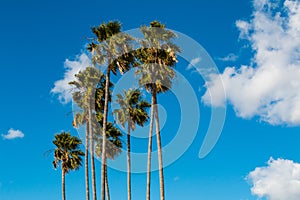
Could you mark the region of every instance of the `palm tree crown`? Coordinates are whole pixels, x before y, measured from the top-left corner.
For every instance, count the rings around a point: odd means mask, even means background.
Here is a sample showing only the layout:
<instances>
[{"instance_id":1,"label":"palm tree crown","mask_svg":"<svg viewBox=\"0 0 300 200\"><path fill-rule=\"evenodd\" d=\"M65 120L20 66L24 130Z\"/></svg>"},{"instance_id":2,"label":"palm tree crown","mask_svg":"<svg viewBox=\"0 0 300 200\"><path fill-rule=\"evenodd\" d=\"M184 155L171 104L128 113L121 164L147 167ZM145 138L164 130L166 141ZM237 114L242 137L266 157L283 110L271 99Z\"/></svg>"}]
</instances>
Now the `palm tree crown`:
<instances>
[{"instance_id":1,"label":"palm tree crown","mask_svg":"<svg viewBox=\"0 0 300 200\"><path fill-rule=\"evenodd\" d=\"M59 164L61 164L61 168L67 173L71 170L77 170L82 164L82 159L81 157L85 155L79 148L82 143L79 138L72 136L71 136L69 132L63 132L55 135L55 139L53 143L56 147L54 153L54 158L53 165L55 169L58 168Z\"/></svg>"},{"instance_id":2,"label":"palm tree crown","mask_svg":"<svg viewBox=\"0 0 300 200\"><path fill-rule=\"evenodd\" d=\"M150 104L146 101L142 99L142 96L140 91L136 89L129 89L128 91L124 91L124 95L118 94L117 93L117 98L116 102L119 104L120 108L115 110L114 112L116 115L117 120L119 121L121 125L125 128L125 123L131 122L127 125L129 125L131 129L131 130L135 130L135 125L137 124L141 126L143 126L145 122L147 122L149 118L148 114L146 110L147 108L151 107L151 104Z\"/></svg>"},{"instance_id":3,"label":"palm tree crown","mask_svg":"<svg viewBox=\"0 0 300 200\"><path fill-rule=\"evenodd\" d=\"M171 87L172 83L172 79L174 79L176 74L173 68L177 62L177 58L175 54L180 51L179 47L172 43L172 40L177 36L171 31L166 29L164 25L157 21L150 22L150 27L144 26L143 25L140 29L144 36L144 39L141 41L142 47L135 51L135 57L137 58L137 62L135 64L138 68L136 74L140 76L139 82L141 86L145 86L148 91L156 90L156 93L165 92Z\"/></svg>"},{"instance_id":4,"label":"palm tree crown","mask_svg":"<svg viewBox=\"0 0 300 200\"><path fill-rule=\"evenodd\" d=\"M110 21L107 23L103 23L97 27L91 27L92 31L97 38L87 46L87 49L93 53L93 63L101 66L107 62L109 70L113 72L116 76L118 70L122 74L129 70L134 60L134 56L132 47L131 43L135 40L132 37L125 33L121 32L121 26L120 22L116 21Z\"/></svg>"}]
</instances>

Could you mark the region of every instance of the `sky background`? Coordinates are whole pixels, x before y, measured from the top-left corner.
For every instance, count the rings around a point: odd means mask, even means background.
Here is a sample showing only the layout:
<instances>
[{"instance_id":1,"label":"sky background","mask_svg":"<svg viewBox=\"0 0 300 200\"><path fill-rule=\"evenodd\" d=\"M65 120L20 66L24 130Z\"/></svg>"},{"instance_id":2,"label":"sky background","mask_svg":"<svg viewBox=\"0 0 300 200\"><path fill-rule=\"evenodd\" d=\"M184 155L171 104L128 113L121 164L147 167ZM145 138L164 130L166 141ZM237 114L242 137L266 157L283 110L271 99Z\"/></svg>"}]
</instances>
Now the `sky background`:
<instances>
[{"instance_id":1,"label":"sky background","mask_svg":"<svg viewBox=\"0 0 300 200\"><path fill-rule=\"evenodd\" d=\"M112 20L119 20L123 25L124 31L147 25L153 20L159 20L169 28L183 33L192 38L204 47L216 64L221 74L226 97L220 95L220 81L213 72L209 81L205 81L197 71L188 69L189 62L180 59L176 68L190 83L197 97L201 116L197 134L192 143L180 158L165 168L165 179L166 199L248 200L260 198L273 200L284 199L295 200L300 198L300 161L299 153L300 126L300 1L272 1L266 0L244 1L237 0L185 1L137 1L133 0L121 1L38 1L34 0L22 1L11 0L0 3L0 54L1 62L0 85L1 91L0 108L1 112L0 141L0 200L38 199L53 200L61 199L61 170L53 170L52 163L54 146L52 142L55 134L63 130L69 131L74 135L79 134L72 126L72 103L61 103L59 96L65 97L64 86L71 74L90 62L85 55L84 45L88 42L86 38L92 36L90 27ZM211 108L227 106L226 120L220 138L213 150L203 160L198 155L210 121ZM180 121L180 107L174 94L159 95L163 115L167 119L162 131L163 146L169 143L174 137ZM79 171L71 172L66 178L67 199L82 200L85 196L84 171L82 167ZM109 168L109 179L111 199L126 199L126 173ZM133 174L132 183L133 200L145 199L146 173ZM158 171L152 173L152 194L153 200L159 199ZM138 138L133 141L139 144L132 148L137 152L146 152L146 141ZM100 189L100 169L97 161L98 189ZM190 124L196 123L197 119L190 117ZM216 100L210 102L210 95Z\"/></svg>"}]
</instances>

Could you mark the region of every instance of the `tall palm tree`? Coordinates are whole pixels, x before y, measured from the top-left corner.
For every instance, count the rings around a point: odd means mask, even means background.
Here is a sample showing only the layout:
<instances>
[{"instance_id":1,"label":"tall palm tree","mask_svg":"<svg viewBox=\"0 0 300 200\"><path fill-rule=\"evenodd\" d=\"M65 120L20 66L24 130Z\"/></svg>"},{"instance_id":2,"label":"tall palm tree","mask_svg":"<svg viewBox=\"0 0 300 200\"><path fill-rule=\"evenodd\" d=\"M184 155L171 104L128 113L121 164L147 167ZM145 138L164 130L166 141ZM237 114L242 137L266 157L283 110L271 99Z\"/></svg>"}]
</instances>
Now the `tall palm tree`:
<instances>
[{"instance_id":1,"label":"tall palm tree","mask_svg":"<svg viewBox=\"0 0 300 200\"><path fill-rule=\"evenodd\" d=\"M54 151L54 158L53 165L55 169L57 169L59 165L60 164L61 164L62 176L62 200L66 200L65 185L65 174L69 173L71 169L72 170L77 170L82 164L82 160L81 156L84 156L84 154L80 149L81 142L79 138L72 136L71 136L69 132L63 132L55 135L55 139L53 143L56 147Z\"/></svg>"},{"instance_id":2,"label":"tall palm tree","mask_svg":"<svg viewBox=\"0 0 300 200\"><path fill-rule=\"evenodd\" d=\"M86 128L85 143L85 176L86 194L86 200L89 200L90 198L89 180L89 155L88 157L89 151L88 153L89 145L89 127L87 121L87 114L86 112L80 113L79 112L74 115L73 124L73 126L76 128L81 125L86 124Z\"/></svg>"},{"instance_id":3,"label":"tall palm tree","mask_svg":"<svg viewBox=\"0 0 300 200\"><path fill-rule=\"evenodd\" d=\"M100 128L95 129L96 137L96 146L95 150L96 156L100 158L102 154L102 132L101 134L103 123L103 114L104 110L105 94L105 87L106 81L101 80L98 84L96 91L95 107L96 115L96 120ZM122 134L118 129L114 127L112 123L108 122L107 125L106 133L106 137L108 141L106 144L106 158L114 160L113 159L121 152L122 144L120 138ZM105 186L106 200L110 200L109 187L107 173L107 167L105 164ZM111 92L110 88L114 86L110 82L109 89L108 102L111 102Z\"/></svg>"},{"instance_id":4,"label":"tall palm tree","mask_svg":"<svg viewBox=\"0 0 300 200\"><path fill-rule=\"evenodd\" d=\"M117 120L119 121L124 129L127 122L127 172L128 200L131 200L131 165L130 146L131 148L130 139L130 134L131 130L135 130L136 124L143 126L145 122L147 122L149 117L146 110L148 108L151 106L148 102L142 99L142 96L140 91L136 89L129 89L128 91L124 91L124 94L117 94L117 98L116 102L119 104L120 108L115 110L114 112L116 115Z\"/></svg>"},{"instance_id":5,"label":"tall palm tree","mask_svg":"<svg viewBox=\"0 0 300 200\"><path fill-rule=\"evenodd\" d=\"M117 156L121 153L122 145L121 139L122 135L121 131L115 127L112 123L108 122L107 127L106 135L108 140L106 144L106 158L113 160ZM95 152L98 158L102 156L102 147L103 145L101 137L98 137L96 141L97 141L96 144ZM109 188L107 172L107 166L105 166L105 187L106 199L109 200L110 200ZM102 119L103 121L103 117L100 117L100 123Z\"/></svg>"},{"instance_id":6,"label":"tall palm tree","mask_svg":"<svg viewBox=\"0 0 300 200\"><path fill-rule=\"evenodd\" d=\"M90 149L91 159L92 186L93 196L93 200L97 200L96 189L96 177L95 172L94 149L94 133L95 127L94 129L96 118L93 112L95 109L95 98L96 88L99 83L105 82L103 74L97 69L93 67L88 67L84 70L75 75L76 80L68 83L75 86L75 92L73 92L73 98L74 102L78 105L78 107L82 109L81 112L76 113L74 119L73 124L76 128L79 124L80 125L86 124L86 147L85 151L86 155L85 165L86 177L86 198L89 199L89 189L88 156L88 149Z\"/></svg>"},{"instance_id":7,"label":"tall palm tree","mask_svg":"<svg viewBox=\"0 0 300 200\"><path fill-rule=\"evenodd\" d=\"M90 198L89 178L89 132L88 119L88 115L86 111L84 110L82 113L78 112L74 115L73 123L73 127L76 128L77 128L82 125L86 124L85 145L85 176L86 194L86 200L89 200ZM73 93L73 97L74 99L74 95ZM77 105L79 105L78 102Z\"/></svg>"},{"instance_id":8,"label":"tall palm tree","mask_svg":"<svg viewBox=\"0 0 300 200\"><path fill-rule=\"evenodd\" d=\"M127 52L131 51L130 43L133 39L128 35L121 32L121 24L117 21L111 21L106 24L104 23L97 27L92 27L92 31L96 37L96 41L91 43L88 47L94 54L93 59L94 63L101 65L107 63L108 65L106 71L105 99L104 106L103 118L102 137L103 142L102 147L102 156L101 179L101 199L104 200L105 196L105 179L106 157L106 133L107 125L108 107L108 103L110 76L110 72L116 74L118 70L120 73L124 73L126 71L130 68L131 60L133 59L133 55Z\"/></svg>"},{"instance_id":9,"label":"tall palm tree","mask_svg":"<svg viewBox=\"0 0 300 200\"><path fill-rule=\"evenodd\" d=\"M174 79L176 74L173 68L177 62L176 53L180 51L179 47L172 43L172 39L177 36L171 31L166 29L164 25L157 21L150 22L150 27L142 26L140 29L145 38L141 41L142 47L136 50L136 57L140 63L136 72L140 77L139 81L140 85L144 86L148 92L150 92L152 97L151 102L152 107L151 114L151 118L149 134L148 155L147 184L146 199L150 200L150 195L151 163L152 140L153 118L155 119L156 129L156 136L158 152L159 173L160 187L160 199L165 200L164 191L164 181L163 166L161 142L159 119L157 104L157 94L168 91L172 84L172 80Z\"/></svg>"}]
</instances>

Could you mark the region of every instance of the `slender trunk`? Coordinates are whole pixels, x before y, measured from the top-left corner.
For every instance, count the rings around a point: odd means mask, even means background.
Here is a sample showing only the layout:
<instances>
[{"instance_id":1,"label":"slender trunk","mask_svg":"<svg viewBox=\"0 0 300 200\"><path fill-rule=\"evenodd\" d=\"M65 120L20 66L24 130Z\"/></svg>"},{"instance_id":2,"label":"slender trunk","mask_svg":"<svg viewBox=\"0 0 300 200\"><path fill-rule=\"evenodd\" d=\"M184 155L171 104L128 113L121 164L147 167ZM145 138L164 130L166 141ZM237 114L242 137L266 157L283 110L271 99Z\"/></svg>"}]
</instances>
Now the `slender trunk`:
<instances>
[{"instance_id":1,"label":"slender trunk","mask_svg":"<svg viewBox=\"0 0 300 200\"><path fill-rule=\"evenodd\" d=\"M65 187L65 171L62 167L62 200L66 200Z\"/></svg>"},{"instance_id":2,"label":"slender trunk","mask_svg":"<svg viewBox=\"0 0 300 200\"><path fill-rule=\"evenodd\" d=\"M153 127L154 109L153 107L154 103L154 99L152 95L152 100L151 115L149 132L148 147L148 152L147 169L147 183L146 196L146 200L150 200L150 194L151 176L151 162L152 144L152 139Z\"/></svg>"},{"instance_id":3,"label":"slender trunk","mask_svg":"<svg viewBox=\"0 0 300 200\"><path fill-rule=\"evenodd\" d=\"M89 155L88 157L89 151L88 153L89 143L89 126L87 122L86 124L86 130L85 147L85 174L86 190L86 200L89 200L90 199L89 188L89 172L88 161Z\"/></svg>"},{"instance_id":4,"label":"slender trunk","mask_svg":"<svg viewBox=\"0 0 300 200\"><path fill-rule=\"evenodd\" d=\"M128 200L131 200L131 165L130 148L130 135L131 125L131 121L129 118L128 122L128 126L127 143L127 168L128 168L127 175L127 179L128 195Z\"/></svg>"},{"instance_id":5,"label":"slender trunk","mask_svg":"<svg viewBox=\"0 0 300 200\"><path fill-rule=\"evenodd\" d=\"M157 139L158 157L159 171L160 189L160 199L163 200L165 199L164 192L164 179L163 166L162 153L161 140L160 131L159 118L158 114L157 101L156 91L154 88L154 92L152 94L154 98L154 111L156 126L156 135Z\"/></svg>"},{"instance_id":6,"label":"slender trunk","mask_svg":"<svg viewBox=\"0 0 300 200\"><path fill-rule=\"evenodd\" d=\"M106 199L109 200L110 200L110 196L108 182L107 167L106 165L105 167L105 183L106 187L105 185L106 191Z\"/></svg>"},{"instance_id":7,"label":"slender trunk","mask_svg":"<svg viewBox=\"0 0 300 200\"><path fill-rule=\"evenodd\" d=\"M90 105L91 107L91 103L90 101L88 106L89 124L89 132L90 150L91 167L92 179L92 184L93 200L97 200L96 189L96 180L95 169L94 152L94 143L93 139L92 122L92 111Z\"/></svg>"},{"instance_id":8,"label":"slender trunk","mask_svg":"<svg viewBox=\"0 0 300 200\"><path fill-rule=\"evenodd\" d=\"M101 200L105 200L105 175L106 157L106 130L107 124L108 106L109 89L110 77L110 68L108 65L106 76L105 94L104 113L103 119L102 138L102 159L101 178ZM110 58L108 64L109 65L110 63Z\"/></svg>"}]
</instances>

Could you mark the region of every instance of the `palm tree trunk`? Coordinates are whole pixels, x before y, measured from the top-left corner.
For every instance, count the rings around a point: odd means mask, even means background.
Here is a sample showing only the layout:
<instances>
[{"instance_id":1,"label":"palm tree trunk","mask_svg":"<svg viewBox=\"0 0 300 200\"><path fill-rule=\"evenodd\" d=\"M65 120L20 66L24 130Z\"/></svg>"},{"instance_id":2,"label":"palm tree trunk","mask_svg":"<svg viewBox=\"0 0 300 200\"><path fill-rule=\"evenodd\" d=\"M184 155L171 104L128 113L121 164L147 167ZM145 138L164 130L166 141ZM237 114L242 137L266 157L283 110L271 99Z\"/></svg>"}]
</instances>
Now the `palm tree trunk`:
<instances>
[{"instance_id":1,"label":"palm tree trunk","mask_svg":"<svg viewBox=\"0 0 300 200\"><path fill-rule=\"evenodd\" d=\"M156 91L155 88L153 94L154 100L154 111L156 126L156 133L157 141L158 155L159 171L160 189L160 199L163 200L165 199L164 192L164 179L163 166L162 153L161 140L160 131L159 118L158 114L157 101Z\"/></svg>"},{"instance_id":2,"label":"palm tree trunk","mask_svg":"<svg viewBox=\"0 0 300 200\"><path fill-rule=\"evenodd\" d=\"M62 167L62 200L66 200L65 189L65 171Z\"/></svg>"},{"instance_id":3,"label":"palm tree trunk","mask_svg":"<svg viewBox=\"0 0 300 200\"><path fill-rule=\"evenodd\" d=\"M105 175L106 157L106 130L107 124L108 106L109 91L110 75L110 67L108 66L106 76L105 94L104 113L103 119L102 138L102 159L101 178L101 200L105 200ZM108 63L109 66L111 62L109 58Z\"/></svg>"},{"instance_id":4,"label":"palm tree trunk","mask_svg":"<svg viewBox=\"0 0 300 200\"><path fill-rule=\"evenodd\" d=\"M105 166L105 181L106 187L105 185L106 191L106 199L109 200L110 200L110 196L108 184L108 179L107 170L107 166Z\"/></svg>"},{"instance_id":5,"label":"palm tree trunk","mask_svg":"<svg viewBox=\"0 0 300 200\"><path fill-rule=\"evenodd\" d=\"M149 132L148 147L148 152L147 169L147 183L146 196L146 200L150 200L150 195L151 177L151 162L152 144L152 139L153 127L154 109L153 104L154 106L154 98L152 95L152 100L151 115Z\"/></svg>"},{"instance_id":6,"label":"palm tree trunk","mask_svg":"<svg viewBox=\"0 0 300 200\"><path fill-rule=\"evenodd\" d=\"M131 165L130 148L130 138L131 122L129 118L128 122L128 126L127 143L127 168L128 168L127 175L127 179L128 195L128 200L131 200Z\"/></svg>"},{"instance_id":7,"label":"palm tree trunk","mask_svg":"<svg viewBox=\"0 0 300 200\"><path fill-rule=\"evenodd\" d=\"M89 126L87 122L86 124L86 130L85 147L85 174L86 190L86 200L89 200L90 199L89 188L89 174L88 159L89 155L88 157L89 151L88 153L89 143Z\"/></svg>"},{"instance_id":8,"label":"palm tree trunk","mask_svg":"<svg viewBox=\"0 0 300 200\"><path fill-rule=\"evenodd\" d=\"M92 115L91 106L90 108L91 104L90 102L88 106L89 124L89 137L90 143L91 165L92 180L92 184L93 200L97 200L96 189L96 180L95 169L94 152L94 143L93 139L92 124Z\"/></svg>"}]
</instances>

